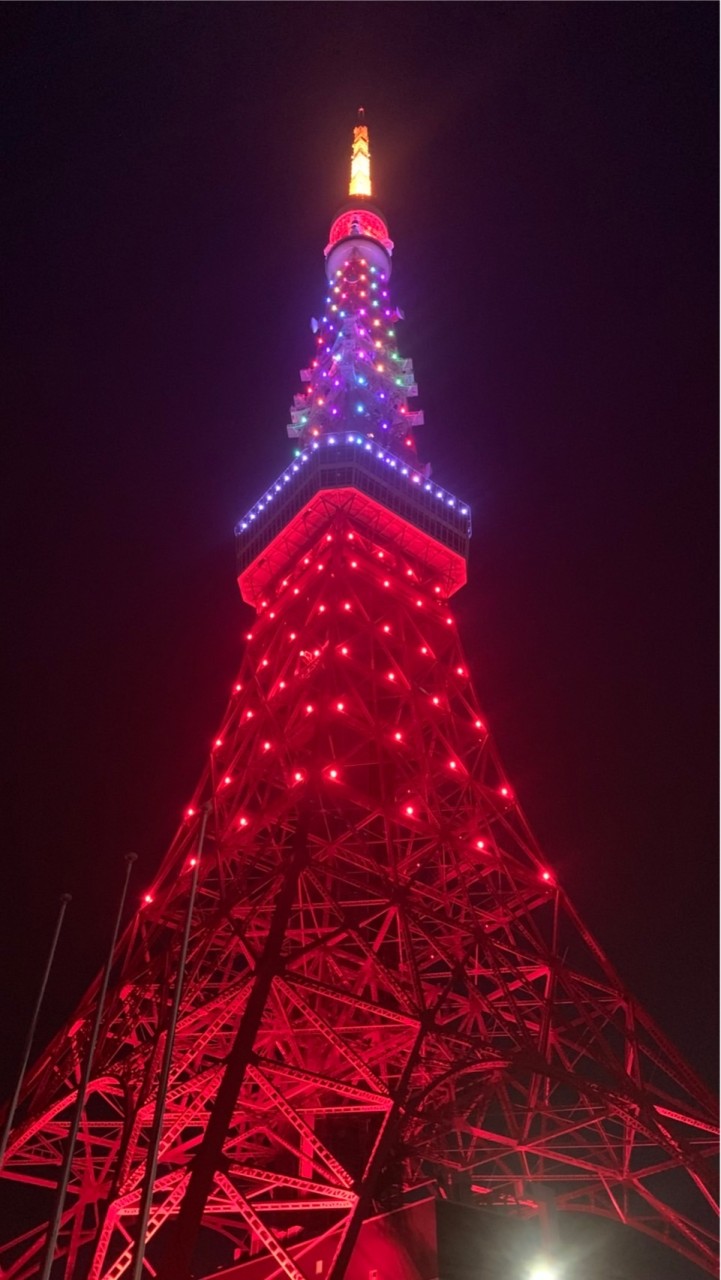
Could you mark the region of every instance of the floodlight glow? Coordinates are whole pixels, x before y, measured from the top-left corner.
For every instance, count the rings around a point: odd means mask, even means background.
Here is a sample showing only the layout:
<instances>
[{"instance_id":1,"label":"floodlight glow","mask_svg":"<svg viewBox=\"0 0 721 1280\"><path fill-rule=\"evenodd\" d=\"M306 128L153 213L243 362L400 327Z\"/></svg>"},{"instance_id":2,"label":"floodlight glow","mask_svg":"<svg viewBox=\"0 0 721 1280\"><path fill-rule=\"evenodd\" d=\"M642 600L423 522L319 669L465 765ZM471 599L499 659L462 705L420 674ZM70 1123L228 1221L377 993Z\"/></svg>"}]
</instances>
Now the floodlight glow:
<instances>
[{"instance_id":1,"label":"floodlight glow","mask_svg":"<svg viewBox=\"0 0 721 1280\"><path fill-rule=\"evenodd\" d=\"M540 1261L534 1265L529 1273L528 1280L560 1280L560 1271L556 1266L546 1261Z\"/></svg>"}]
</instances>

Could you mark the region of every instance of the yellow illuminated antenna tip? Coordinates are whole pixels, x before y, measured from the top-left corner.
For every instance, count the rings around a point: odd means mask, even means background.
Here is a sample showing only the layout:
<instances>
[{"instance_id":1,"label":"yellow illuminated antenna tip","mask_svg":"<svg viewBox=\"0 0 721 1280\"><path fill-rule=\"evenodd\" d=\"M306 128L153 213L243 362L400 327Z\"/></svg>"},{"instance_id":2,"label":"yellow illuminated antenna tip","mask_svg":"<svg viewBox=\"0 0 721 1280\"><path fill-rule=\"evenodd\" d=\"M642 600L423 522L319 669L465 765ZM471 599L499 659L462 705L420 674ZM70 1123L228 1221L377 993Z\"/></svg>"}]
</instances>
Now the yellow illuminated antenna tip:
<instances>
[{"instance_id":1,"label":"yellow illuminated antenna tip","mask_svg":"<svg viewBox=\"0 0 721 1280\"><path fill-rule=\"evenodd\" d=\"M364 108L360 107L358 111L357 123L354 128L351 161L351 172L349 190L349 195L371 197L370 158L368 128L364 122L365 118Z\"/></svg>"}]
</instances>

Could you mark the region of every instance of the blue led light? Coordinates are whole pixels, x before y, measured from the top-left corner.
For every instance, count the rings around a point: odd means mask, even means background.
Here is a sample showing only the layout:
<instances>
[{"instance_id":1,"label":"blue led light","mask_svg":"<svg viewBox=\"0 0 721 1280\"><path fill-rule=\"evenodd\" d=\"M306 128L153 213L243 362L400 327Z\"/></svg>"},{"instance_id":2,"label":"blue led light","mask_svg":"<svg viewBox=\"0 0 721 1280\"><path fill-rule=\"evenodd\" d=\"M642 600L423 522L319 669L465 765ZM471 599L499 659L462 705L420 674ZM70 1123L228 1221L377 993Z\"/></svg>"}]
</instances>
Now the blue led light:
<instances>
[{"instance_id":1,"label":"blue led light","mask_svg":"<svg viewBox=\"0 0 721 1280\"><path fill-rule=\"evenodd\" d=\"M302 451L295 450L296 461L289 468L262 497L255 506L235 528L236 534L247 531L250 521L255 521L260 514L264 512L276 494L282 492L280 480L285 484L290 483L294 474L299 473L300 465L308 462L313 452L322 447L336 446L339 442L336 436L321 436L320 441L314 441ZM347 444L356 444L398 472L412 483L419 485L423 482L422 474L401 465L401 460L377 446L365 436L350 434L346 438ZM468 506L457 506L457 500L446 492L428 482L423 485L424 491L452 508L457 508L460 514L465 517L471 515ZM364 411L364 405L357 405L358 411Z\"/></svg>"}]
</instances>

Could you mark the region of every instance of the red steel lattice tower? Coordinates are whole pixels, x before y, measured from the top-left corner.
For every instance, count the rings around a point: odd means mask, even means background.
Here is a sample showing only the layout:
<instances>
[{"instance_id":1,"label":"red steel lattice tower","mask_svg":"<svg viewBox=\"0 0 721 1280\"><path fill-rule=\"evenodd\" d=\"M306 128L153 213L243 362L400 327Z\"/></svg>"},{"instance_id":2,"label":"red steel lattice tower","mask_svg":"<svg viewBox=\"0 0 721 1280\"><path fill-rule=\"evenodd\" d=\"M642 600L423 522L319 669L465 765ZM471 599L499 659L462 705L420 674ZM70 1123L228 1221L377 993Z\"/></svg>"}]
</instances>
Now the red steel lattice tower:
<instances>
[{"instance_id":1,"label":"red steel lattice tower","mask_svg":"<svg viewBox=\"0 0 721 1280\"><path fill-rule=\"evenodd\" d=\"M308 1280L322 1254L323 1276L343 1277L363 1218L423 1185L462 1186L478 1201L533 1212L550 1191L558 1208L613 1217L642 1230L713 1271L715 1209L710 1165L716 1140L714 1105L705 1088L631 995L579 918L531 834L490 740L448 601L464 583L471 514L417 462L412 362L398 352L389 283L392 247L384 217L371 202L368 132L361 118L354 134L350 198L333 223L325 256L328 293L313 357L291 411L294 459L237 528L240 592L257 614L207 769L150 891L118 946L63 1213L53 1276L119 1280L141 1265L164 1280L185 1280L208 1259L267 1258L266 1275ZM29 1075L2 1173L38 1197L38 1224L0 1250L5 1280L40 1275L50 1191L57 1179L89 1036L99 981ZM186 921L190 930L177 1025L169 1021ZM144 1183L149 1190L145 1264L137 1255ZM148 1174L155 1111L160 1116L158 1159ZM164 1055L170 1065L167 1093L160 1086Z\"/></svg>"}]
</instances>

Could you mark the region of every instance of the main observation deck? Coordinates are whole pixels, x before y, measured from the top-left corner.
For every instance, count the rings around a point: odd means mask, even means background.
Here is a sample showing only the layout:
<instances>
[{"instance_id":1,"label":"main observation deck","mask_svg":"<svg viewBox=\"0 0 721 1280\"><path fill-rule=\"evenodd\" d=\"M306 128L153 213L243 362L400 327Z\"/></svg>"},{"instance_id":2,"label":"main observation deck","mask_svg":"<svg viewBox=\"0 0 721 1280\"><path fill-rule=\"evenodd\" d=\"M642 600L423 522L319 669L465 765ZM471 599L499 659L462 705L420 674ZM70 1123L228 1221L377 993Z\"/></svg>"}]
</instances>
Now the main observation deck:
<instances>
[{"instance_id":1,"label":"main observation deck","mask_svg":"<svg viewBox=\"0 0 721 1280\"><path fill-rule=\"evenodd\" d=\"M369 438L351 431L322 437L300 453L236 526L237 567L242 598L253 605L285 565L315 534L341 504L352 518L394 537L398 546L427 564L439 577L445 595L450 595L466 582L466 564L472 523L469 506Z\"/></svg>"}]
</instances>

